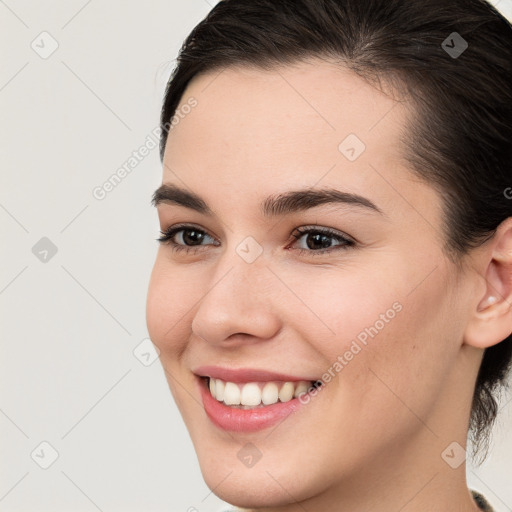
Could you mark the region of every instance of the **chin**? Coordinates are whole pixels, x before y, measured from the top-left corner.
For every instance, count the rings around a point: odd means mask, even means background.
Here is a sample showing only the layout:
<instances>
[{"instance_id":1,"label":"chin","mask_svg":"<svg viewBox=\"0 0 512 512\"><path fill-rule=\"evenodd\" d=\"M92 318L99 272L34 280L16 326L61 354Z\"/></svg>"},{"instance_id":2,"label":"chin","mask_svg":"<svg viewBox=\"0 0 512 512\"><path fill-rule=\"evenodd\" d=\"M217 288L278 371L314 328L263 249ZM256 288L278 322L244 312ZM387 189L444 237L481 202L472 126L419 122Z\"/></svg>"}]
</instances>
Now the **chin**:
<instances>
[{"instance_id":1,"label":"chin","mask_svg":"<svg viewBox=\"0 0 512 512\"><path fill-rule=\"evenodd\" d=\"M276 453L271 459L267 454L253 467L247 468L239 461L237 454L245 442L235 443L223 449L213 450L203 437L204 446L199 446L196 450L202 475L205 482L215 495L224 501L234 506L246 508L276 507L305 500L314 496L323 490L320 477L314 478L312 473L302 471L297 467L297 462L284 453Z\"/></svg>"},{"instance_id":2,"label":"chin","mask_svg":"<svg viewBox=\"0 0 512 512\"><path fill-rule=\"evenodd\" d=\"M210 470L201 466L203 477L207 485L212 491L217 496L222 500L234 506L251 509L254 508L283 506L291 502L300 501L305 498L300 491L299 493L294 489L290 488L291 482L286 480L280 485L280 479L274 480L268 473L260 472L254 474L250 471L245 475L235 475L234 471L222 481L218 469L214 470ZM273 471L269 471L270 474L274 475Z\"/></svg>"}]
</instances>

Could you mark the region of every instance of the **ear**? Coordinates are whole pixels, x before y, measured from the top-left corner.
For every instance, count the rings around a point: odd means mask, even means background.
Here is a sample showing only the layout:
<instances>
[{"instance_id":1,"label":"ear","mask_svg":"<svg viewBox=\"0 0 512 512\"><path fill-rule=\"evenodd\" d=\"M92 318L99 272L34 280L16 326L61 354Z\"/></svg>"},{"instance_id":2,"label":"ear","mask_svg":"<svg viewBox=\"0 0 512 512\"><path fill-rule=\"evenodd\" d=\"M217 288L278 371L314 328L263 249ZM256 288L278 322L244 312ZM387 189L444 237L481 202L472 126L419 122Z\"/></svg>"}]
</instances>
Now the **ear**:
<instances>
[{"instance_id":1,"label":"ear","mask_svg":"<svg viewBox=\"0 0 512 512\"><path fill-rule=\"evenodd\" d=\"M482 258L479 263L479 272L485 279L485 292L483 296L479 297L472 311L464 336L464 342L471 346L484 349L497 344L509 336L512 332L512 216L500 224L491 240L486 242L486 248L482 253Z\"/></svg>"}]
</instances>

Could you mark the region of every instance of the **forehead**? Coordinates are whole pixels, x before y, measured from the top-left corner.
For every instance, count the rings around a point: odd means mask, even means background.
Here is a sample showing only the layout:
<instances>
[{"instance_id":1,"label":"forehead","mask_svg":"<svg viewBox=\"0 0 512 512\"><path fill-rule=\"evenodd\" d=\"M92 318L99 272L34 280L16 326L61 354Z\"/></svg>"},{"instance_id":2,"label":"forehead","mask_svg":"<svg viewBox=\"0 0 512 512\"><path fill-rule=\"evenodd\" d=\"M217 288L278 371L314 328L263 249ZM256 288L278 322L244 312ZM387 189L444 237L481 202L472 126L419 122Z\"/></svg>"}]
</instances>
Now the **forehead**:
<instances>
[{"instance_id":1,"label":"forehead","mask_svg":"<svg viewBox=\"0 0 512 512\"><path fill-rule=\"evenodd\" d=\"M343 154L340 145L349 137L358 144L357 153L363 149L366 156L378 156L380 161L390 158L395 161L400 157L399 138L408 111L406 107L369 84L350 70L324 61L312 60L268 70L251 67L236 67L213 71L195 77L187 88L178 107L179 122L171 129L165 149L175 163L180 154L194 159L204 155L215 155L215 161L225 169L242 164L261 169L279 159L287 159L296 171L301 168L300 162L306 160L310 167L312 156L319 167L329 169ZM184 106L193 98L197 104L191 109ZM353 161L351 167L357 167Z\"/></svg>"},{"instance_id":2,"label":"forehead","mask_svg":"<svg viewBox=\"0 0 512 512\"><path fill-rule=\"evenodd\" d=\"M418 177L412 173L403 156L402 142L412 110L409 103L377 89L353 72L338 64L317 60L312 60L267 70L251 67L231 67L195 76L185 91L176 112L180 118L170 131L164 156L164 181L177 183L176 176L190 188L219 200L227 194L234 200L234 191L241 201L291 189L318 186L333 187L359 194L371 195L382 205L398 209L397 195L421 193L422 197L414 197L415 201L425 200L427 210L438 198L422 186L420 191L411 189L418 186ZM193 100L193 108L186 107Z\"/></svg>"}]
</instances>

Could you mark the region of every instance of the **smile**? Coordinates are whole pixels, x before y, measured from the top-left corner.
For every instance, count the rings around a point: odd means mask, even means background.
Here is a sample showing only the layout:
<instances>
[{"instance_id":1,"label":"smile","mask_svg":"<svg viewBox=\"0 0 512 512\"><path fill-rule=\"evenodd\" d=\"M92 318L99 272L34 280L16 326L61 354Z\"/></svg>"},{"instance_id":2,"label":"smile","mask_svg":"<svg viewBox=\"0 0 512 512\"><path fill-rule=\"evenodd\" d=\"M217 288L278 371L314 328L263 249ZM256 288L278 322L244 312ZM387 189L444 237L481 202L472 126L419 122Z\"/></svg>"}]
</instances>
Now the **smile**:
<instances>
[{"instance_id":1,"label":"smile","mask_svg":"<svg viewBox=\"0 0 512 512\"><path fill-rule=\"evenodd\" d=\"M237 370L215 367L203 367L194 371L206 415L213 424L223 430L241 432L252 432L267 428L285 419L288 415L301 409L308 402L300 399L324 385L317 379L302 378L258 370Z\"/></svg>"}]
</instances>

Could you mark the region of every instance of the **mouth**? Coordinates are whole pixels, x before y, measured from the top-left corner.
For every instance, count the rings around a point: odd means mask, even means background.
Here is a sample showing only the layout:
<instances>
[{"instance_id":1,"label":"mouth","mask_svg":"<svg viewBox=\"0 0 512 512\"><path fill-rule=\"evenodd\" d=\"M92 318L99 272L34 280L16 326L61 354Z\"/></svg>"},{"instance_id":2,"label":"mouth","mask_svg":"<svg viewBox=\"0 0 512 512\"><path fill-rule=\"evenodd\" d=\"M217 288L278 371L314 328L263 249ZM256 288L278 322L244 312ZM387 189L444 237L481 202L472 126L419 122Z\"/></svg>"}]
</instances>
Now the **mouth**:
<instances>
[{"instance_id":1,"label":"mouth","mask_svg":"<svg viewBox=\"0 0 512 512\"><path fill-rule=\"evenodd\" d=\"M251 432L270 427L290 414L298 410L310 401L311 395L323 387L323 382L317 379L300 378L256 370L234 370L216 367L204 367L194 371L196 377L206 414L212 423L224 430L242 432Z\"/></svg>"}]
</instances>

